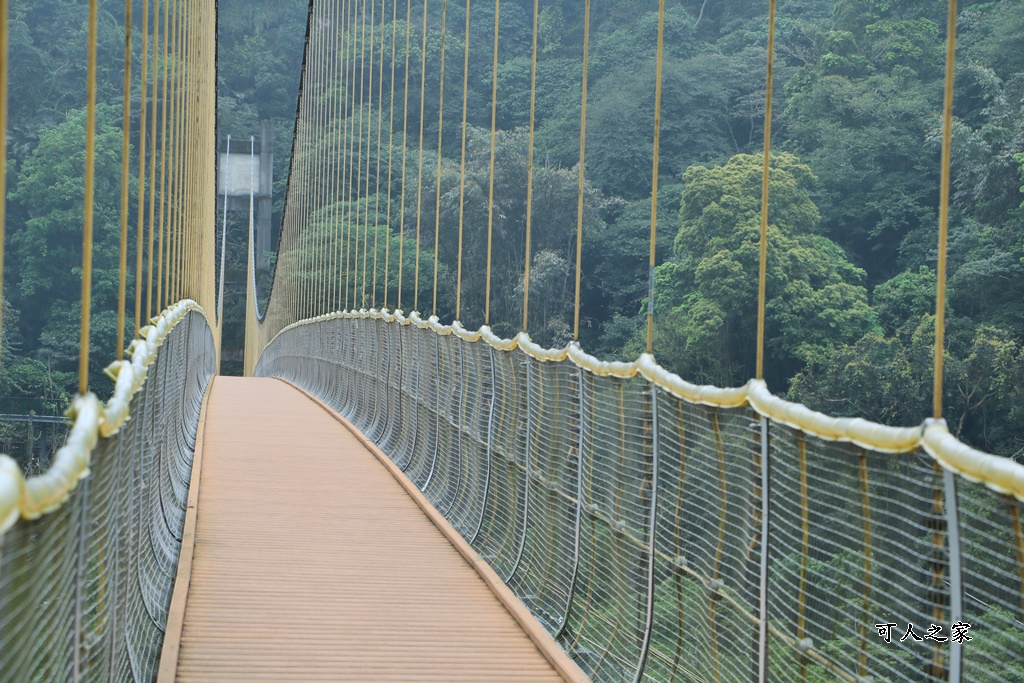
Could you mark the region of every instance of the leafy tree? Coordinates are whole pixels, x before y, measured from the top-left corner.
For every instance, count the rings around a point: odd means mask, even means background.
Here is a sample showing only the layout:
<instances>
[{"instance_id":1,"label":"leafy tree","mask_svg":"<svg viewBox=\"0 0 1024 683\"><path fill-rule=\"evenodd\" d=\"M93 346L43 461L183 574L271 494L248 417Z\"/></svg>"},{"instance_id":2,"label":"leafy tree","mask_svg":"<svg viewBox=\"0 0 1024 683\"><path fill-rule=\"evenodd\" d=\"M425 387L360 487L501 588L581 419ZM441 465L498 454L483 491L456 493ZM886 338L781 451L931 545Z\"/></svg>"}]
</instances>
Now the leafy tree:
<instances>
[{"instance_id":1,"label":"leafy tree","mask_svg":"<svg viewBox=\"0 0 1024 683\"><path fill-rule=\"evenodd\" d=\"M675 241L675 259L657 268L656 307L659 314L658 355L685 375L732 385L753 376L759 250L761 161L750 155L737 155L719 167L692 166L684 175L680 229ZM868 307L863 272L848 262L839 246L817 233L820 214L809 196L815 179L809 168L790 154L773 157L769 218L767 344L771 357L767 367L769 380L782 385L802 360L810 358L835 339L854 340L877 326L874 312Z\"/></svg>"},{"instance_id":2,"label":"leafy tree","mask_svg":"<svg viewBox=\"0 0 1024 683\"><path fill-rule=\"evenodd\" d=\"M20 167L16 186L10 195L15 215L26 217L12 226L10 241L11 265L9 290L13 304L23 312L20 323L22 337L40 346L42 354L55 372L72 372L77 365L79 296L81 289L81 262L84 189L85 110L72 110L62 124L41 132L39 143ZM119 126L120 110L102 103L97 110L93 266L93 323L94 355L101 359L112 359L117 327L106 323L105 313L116 311L120 233L120 156L122 135ZM102 372L103 360L93 364L92 382L99 388L109 384Z\"/></svg>"}]
</instances>

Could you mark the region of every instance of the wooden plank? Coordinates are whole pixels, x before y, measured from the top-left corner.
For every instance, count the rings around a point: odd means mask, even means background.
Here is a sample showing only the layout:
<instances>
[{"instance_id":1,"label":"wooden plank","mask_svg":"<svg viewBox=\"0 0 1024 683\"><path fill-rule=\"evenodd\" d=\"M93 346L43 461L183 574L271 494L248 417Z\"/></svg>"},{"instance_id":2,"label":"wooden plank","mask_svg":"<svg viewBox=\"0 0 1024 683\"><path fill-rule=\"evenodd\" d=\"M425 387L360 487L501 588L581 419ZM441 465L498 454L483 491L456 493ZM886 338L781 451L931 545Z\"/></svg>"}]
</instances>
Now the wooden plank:
<instances>
[{"instance_id":1,"label":"wooden plank","mask_svg":"<svg viewBox=\"0 0 1024 683\"><path fill-rule=\"evenodd\" d=\"M460 554L478 574L498 600L512 616L562 678L567 681L590 681L584 673L502 580L489 564L484 560L391 459L381 449L350 422L322 401L301 388L286 382L315 402L335 419L341 423L387 468L389 472Z\"/></svg>"},{"instance_id":2,"label":"wooden plank","mask_svg":"<svg viewBox=\"0 0 1024 683\"><path fill-rule=\"evenodd\" d=\"M195 541L175 681L556 681L562 678L485 583L374 455L336 419L293 388L275 380L220 377L210 399L204 433L201 500L195 526Z\"/></svg>"},{"instance_id":3,"label":"wooden plank","mask_svg":"<svg viewBox=\"0 0 1024 683\"><path fill-rule=\"evenodd\" d=\"M208 385L202 401L196 436L186 513L182 535L182 540L174 587L169 609L157 678L158 683L169 683L175 680L185 609L192 572L193 555L200 486L205 428L210 396L217 378L213 377Z\"/></svg>"}]
</instances>

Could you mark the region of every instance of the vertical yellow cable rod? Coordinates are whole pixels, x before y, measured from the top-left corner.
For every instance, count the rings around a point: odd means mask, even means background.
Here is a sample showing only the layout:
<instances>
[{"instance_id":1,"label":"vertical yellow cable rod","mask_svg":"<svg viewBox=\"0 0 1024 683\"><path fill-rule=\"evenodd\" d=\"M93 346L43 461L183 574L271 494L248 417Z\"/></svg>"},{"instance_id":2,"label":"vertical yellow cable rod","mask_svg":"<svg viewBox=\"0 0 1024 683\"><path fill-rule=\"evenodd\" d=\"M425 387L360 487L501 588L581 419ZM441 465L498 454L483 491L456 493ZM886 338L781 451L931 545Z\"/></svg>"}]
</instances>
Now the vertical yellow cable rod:
<instances>
[{"instance_id":1,"label":"vertical yellow cable rod","mask_svg":"<svg viewBox=\"0 0 1024 683\"><path fill-rule=\"evenodd\" d=\"M327 250L324 301L324 311L335 311L334 298L336 281L335 276L335 247L338 241L337 224L334 219L337 205L337 187L335 183L337 163L336 141L341 78L339 72L341 35L344 27L344 0L334 0L332 15L332 22L328 76L328 117L326 153L328 158L325 190L326 202L324 216Z\"/></svg>"},{"instance_id":2,"label":"vertical yellow cable rod","mask_svg":"<svg viewBox=\"0 0 1024 683\"><path fill-rule=\"evenodd\" d=\"M182 219L181 240L179 298L186 298L190 293L189 273L190 261L191 229L195 219L193 211L192 197L194 177L194 141L195 137L193 95L195 91L195 40L196 28L195 3L193 0L188 17L188 37L185 48L189 67L183 84L185 95L185 139L181 195L183 220Z\"/></svg>"},{"instance_id":3,"label":"vertical yellow cable rod","mask_svg":"<svg viewBox=\"0 0 1024 683\"><path fill-rule=\"evenodd\" d=\"M177 300L175 290L177 278L176 268L177 246L177 238L181 223L180 210L179 171L181 160L181 138L182 116L181 109L182 49L185 31L185 8L188 1L181 1L176 8L176 21L178 28L175 43L172 71L171 118L171 155L168 191L169 198L168 213L168 247L166 279L166 296L169 301Z\"/></svg>"},{"instance_id":4,"label":"vertical yellow cable rod","mask_svg":"<svg viewBox=\"0 0 1024 683\"><path fill-rule=\"evenodd\" d=\"M355 221L358 211L358 204L351 206L355 200L353 190L357 158L356 152L357 148L356 129L357 120L356 113L357 102L354 86L356 75L358 32L360 8L365 18L365 0L361 4L357 3L353 16L352 29L352 43L350 88L353 93L350 99L351 105L349 116L351 123L349 129L349 151L348 174L346 189L346 214L347 218L346 255L346 308L357 310L355 286L357 255L353 253L358 245L352 241L357 228ZM351 292L351 300L348 293Z\"/></svg>"},{"instance_id":5,"label":"vertical yellow cable rod","mask_svg":"<svg viewBox=\"0 0 1024 683\"><path fill-rule=\"evenodd\" d=\"M155 0L154 9L154 28L153 57L151 91L152 107L150 113L150 130L153 137L152 151L150 155L149 164L148 225L146 318L150 320L153 314L153 280L154 244L156 184L156 168L157 148L155 140L157 131L157 117L158 109L157 102L159 71L159 64L161 33L159 4L160 0ZM168 0L164 0L165 6Z\"/></svg>"},{"instance_id":6,"label":"vertical yellow cable rod","mask_svg":"<svg viewBox=\"0 0 1024 683\"><path fill-rule=\"evenodd\" d=\"M463 72L462 120L461 141L461 156L459 208L458 243L457 274L456 299L456 307L455 320L461 320L461 294L463 251L464 210L465 202L466 162L467 119L468 99L469 49L470 45L470 0L466 0L465 41Z\"/></svg>"},{"instance_id":7,"label":"vertical yellow cable rod","mask_svg":"<svg viewBox=\"0 0 1024 683\"><path fill-rule=\"evenodd\" d=\"M438 260L440 223L440 201L441 193L443 125L446 33L446 10L447 0L442 0L441 23L441 51L440 58L438 136L435 211L435 232L433 262L433 284L432 315L436 316L437 310Z\"/></svg>"},{"instance_id":8,"label":"vertical yellow cable rod","mask_svg":"<svg viewBox=\"0 0 1024 683\"><path fill-rule=\"evenodd\" d=\"M391 67L389 113L388 169L387 173L388 185L386 209L387 221L386 226L384 275L382 307L387 310L388 301L390 254L391 220L393 172L394 116L395 80L395 63L397 40L397 16L398 0L393 0L391 56Z\"/></svg>"},{"instance_id":9,"label":"vertical yellow cable rod","mask_svg":"<svg viewBox=\"0 0 1024 683\"><path fill-rule=\"evenodd\" d=\"M943 139L941 165L938 248L935 335L933 392L933 418L942 419L943 407L944 347L947 253L952 129L952 115L954 88L955 57L957 22L957 0L949 0L944 91L943 124Z\"/></svg>"},{"instance_id":10,"label":"vertical yellow cable rod","mask_svg":"<svg viewBox=\"0 0 1024 683\"><path fill-rule=\"evenodd\" d=\"M350 122L353 118L353 101L351 83L354 78L354 29L358 0L349 0L347 23L345 40L346 44L344 58L344 88L343 153L339 199L340 204L342 261L339 267L339 274L343 282L344 290L344 309L349 310L349 288L350 238L348 201L351 182L351 155L350 151L351 145Z\"/></svg>"},{"instance_id":11,"label":"vertical yellow cable rod","mask_svg":"<svg viewBox=\"0 0 1024 683\"><path fill-rule=\"evenodd\" d=\"M177 132L179 118L178 103L178 82L180 43L184 31L183 20L183 6L187 3L183 0L176 3L174 14L174 22L176 26L174 42L172 53L170 96L169 105L170 109L169 140L168 146L169 160L167 184L167 245L164 275L164 293L166 303L173 300L175 234L177 229L176 218L176 202L177 198L176 181L177 152L179 143Z\"/></svg>"},{"instance_id":12,"label":"vertical yellow cable rod","mask_svg":"<svg viewBox=\"0 0 1024 683\"><path fill-rule=\"evenodd\" d=\"M586 0L584 12L584 32L582 74L580 131L580 153L578 169L578 193L575 280L574 319L574 341L579 341L579 325L581 301L582 242L584 218L585 170L586 128L588 93L589 38L590 30L590 0ZM524 316L524 331L526 321Z\"/></svg>"},{"instance_id":13,"label":"vertical yellow cable rod","mask_svg":"<svg viewBox=\"0 0 1024 683\"><path fill-rule=\"evenodd\" d=\"M756 379L763 379L766 293L769 189L773 86L774 78L774 56L776 0L769 0L769 24L767 54L766 104L764 126L764 144L762 178L758 300L757 347L756 352Z\"/></svg>"},{"instance_id":14,"label":"vertical yellow cable rod","mask_svg":"<svg viewBox=\"0 0 1024 683\"><path fill-rule=\"evenodd\" d=\"M116 360L123 360L125 335L126 283L128 234L131 101L131 74L132 0L125 0L125 38L122 121L120 236L119 253L118 314L116 349ZM7 49L6 0L0 0L0 153L0 228L0 331L2 326L3 227L4 203L5 198L4 165L6 158L6 91Z\"/></svg>"},{"instance_id":15,"label":"vertical yellow cable rod","mask_svg":"<svg viewBox=\"0 0 1024 683\"><path fill-rule=\"evenodd\" d=\"M176 107L177 115L174 175L172 186L176 209L175 213L174 250L172 270L172 299L179 300L182 280L181 259L184 222L183 190L184 184L186 139L185 141L186 119L185 78L186 80L188 20L190 15L188 2L183 2L180 10L181 34L178 41L177 58Z\"/></svg>"},{"instance_id":16,"label":"vertical yellow cable rod","mask_svg":"<svg viewBox=\"0 0 1024 683\"><path fill-rule=\"evenodd\" d=\"M362 282L362 297L361 308L365 307L367 299L366 293L368 269L367 265L368 249L369 215L369 200L371 149L372 144L373 72L374 57L372 41L372 33L376 17L375 13L376 5L375 0L369 0L371 9L370 19L371 41L369 53L369 82L367 90L367 109L365 185L364 200L363 245ZM366 40L365 26L362 40Z\"/></svg>"},{"instance_id":17,"label":"vertical yellow cable rod","mask_svg":"<svg viewBox=\"0 0 1024 683\"><path fill-rule=\"evenodd\" d=\"M363 147L362 142L364 114L366 58L366 7L369 2L372 6L371 0L364 0L360 28L359 86L359 94L358 101L359 107L357 148L357 169L355 191L355 221L359 220L359 203L363 180ZM359 290L359 261L360 255L359 226L356 222L355 229L355 251L353 289L353 298L356 298L356 290L360 291L359 299L354 308L359 311L363 308L365 297L365 277L363 281L363 288ZM365 242L361 247L365 253Z\"/></svg>"},{"instance_id":18,"label":"vertical yellow cable rod","mask_svg":"<svg viewBox=\"0 0 1024 683\"><path fill-rule=\"evenodd\" d=\"M135 303L135 315L136 337L143 326L142 311L143 283L144 225L145 192L146 188L145 177L147 114L148 45L149 25L148 17L150 0L142 0L142 14L141 27L142 31L140 89L140 111L138 187L137 206L137 225Z\"/></svg>"},{"instance_id":19,"label":"vertical yellow cable rod","mask_svg":"<svg viewBox=\"0 0 1024 683\"><path fill-rule=\"evenodd\" d=\"M336 163L332 150L335 138L337 115L338 92L336 86L338 79L339 22L341 21L341 0L332 0L330 16L331 32L328 39L328 72L326 77L328 92L327 103L325 156L328 158L325 166L324 213L323 217L325 236L324 284L321 301L322 312L334 311L333 305L335 256L334 246L336 241L335 224L332 219L336 193L334 185Z\"/></svg>"},{"instance_id":20,"label":"vertical yellow cable rod","mask_svg":"<svg viewBox=\"0 0 1024 683\"><path fill-rule=\"evenodd\" d=\"M326 70L327 58L326 42L327 38L327 5L323 4L320 35L318 39L317 60L317 95L315 100L313 141L311 147L313 154L312 182L311 187L312 200L305 229L310 232L310 263L311 273L309 278L307 307L304 317L320 314L317 304L320 297L321 281L323 270L321 259L324 252L322 243L323 233L319 224L319 210L323 205L322 181L325 156L320 153L321 141L324 136L324 100L327 90Z\"/></svg>"},{"instance_id":21,"label":"vertical yellow cable rod","mask_svg":"<svg viewBox=\"0 0 1024 683\"><path fill-rule=\"evenodd\" d=\"M315 222L311 221L307 229L314 226L315 256L313 286L309 315L319 315L323 313L322 302L324 290L324 277L326 273L325 260L327 253L323 220L323 210L326 206L324 183L328 158L324 151L323 143L327 136L327 115L329 111L330 84L329 77L330 40L329 29L331 18L329 14L330 6L329 2L324 4L323 21L323 33L320 50L320 74L316 112L317 118L315 141L315 158L316 166L313 211Z\"/></svg>"},{"instance_id":22,"label":"vertical yellow cable rod","mask_svg":"<svg viewBox=\"0 0 1024 683\"><path fill-rule=\"evenodd\" d=\"M193 298L195 228L197 220L196 201L199 166L197 155L198 150L196 142L199 134L199 119L201 103L198 98L199 84L203 65L199 48L199 44L202 28L202 0L196 0L195 12L192 19L193 35L190 60L194 67L190 72L190 81L188 91L191 108L189 117L191 127L188 149L188 184L185 197L189 211L189 216L185 226L185 287L183 294L189 298Z\"/></svg>"},{"instance_id":23,"label":"vertical yellow cable rod","mask_svg":"<svg viewBox=\"0 0 1024 683\"><path fill-rule=\"evenodd\" d=\"M409 74L411 39L411 0L406 0L407 10L406 16L404 82L403 111L402 171L401 182L399 232L399 259L396 310L402 310L403 277L404 273L404 236L406 205L406 194L408 138L408 114Z\"/></svg>"},{"instance_id":24,"label":"vertical yellow cable rod","mask_svg":"<svg viewBox=\"0 0 1024 683\"><path fill-rule=\"evenodd\" d=\"M497 99L499 43L500 13L500 0L495 0L494 10L495 14L493 43L491 117L489 173L488 208L487 230L485 304L484 324L490 326L490 313L493 229L496 143L496 121Z\"/></svg>"},{"instance_id":25,"label":"vertical yellow cable rod","mask_svg":"<svg viewBox=\"0 0 1024 683\"><path fill-rule=\"evenodd\" d=\"M325 9L325 29L322 72L323 78L319 108L320 112L320 132L317 143L319 166L319 174L317 212L318 257L317 290L314 305L314 313L320 315L327 312L326 295L329 290L330 258L330 236L326 220L329 204L329 181L331 168L329 150L333 92L332 76L334 51L332 43L332 34L337 13L334 0L330 0Z\"/></svg>"},{"instance_id":26,"label":"vertical yellow cable rod","mask_svg":"<svg viewBox=\"0 0 1024 683\"><path fill-rule=\"evenodd\" d=\"M297 247L295 252L297 264L296 300L297 304L293 316L294 320L302 319L305 315L305 308L307 289L307 261L309 257L308 246L304 239L308 225L310 200L309 193L310 158L311 152L309 144L311 120L311 110L316 98L318 44L320 3L314 2L312 10L311 26L306 63L306 76L304 85L301 121L303 134L301 140L301 171L298 177L298 216L295 225Z\"/></svg>"},{"instance_id":27,"label":"vertical yellow cable rod","mask_svg":"<svg viewBox=\"0 0 1024 683\"><path fill-rule=\"evenodd\" d=\"M646 336L648 354L653 354L654 310L654 286L656 258L657 214L659 183L660 138L661 124L661 110L663 79L664 32L665 14L665 0L660 0L657 44L654 119L654 135L653 150L651 215L649 247L647 331Z\"/></svg>"},{"instance_id":28,"label":"vertical yellow cable rod","mask_svg":"<svg viewBox=\"0 0 1024 683\"><path fill-rule=\"evenodd\" d=\"M529 127L527 200L526 217L523 310L522 329L525 333L528 329L529 280L530 270L532 219L533 176L533 168L535 125L536 89L539 0L534 0L532 36L531 89Z\"/></svg>"},{"instance_id":29,"label":"vertical yellow cable rod","mask_svg":"<svg viewBox=\"0 0 1024 683\"><path fill-rule=\"evenodd\" d=\"M164 238L166 211L166 184L167 152L167 117L168 63L170 19L170 5L172 0L164 0L164 15L165 37L163 44L161 101L161 155L159 184L160 204L157 269L156 300L158 310L163 310L163 304Z\"/></svg>"},{"instance_id":30,"label":"vertical yellow cable rod","mask_svg":"<svg viewBox=\"0 0 1024 683\"><path fill-rule=\"evenodd\" d=\"M291 198L297 208L290 227L293 236L294 274L293 287L294 303L290 321L302 319L305 289L304 285L306 268L305 263L306 256L303 241L303 226L305 222L308 205L307 182L309 167L309 151L308 147L310 110L315 72L315 49L316 31L312 28L307 52L306 71L300 115L300 135L298 149L299 167L295 185L297 190L296 195Z\"/></svg>"},{"instance_id":31,"label":"vertical yellow cable rod","mask_svg":"<svg viewBox=\"0 0 1024 683\"><path fill-rule=\"evenodd\" d=\"M194 69L193 51L194 47L194 16L195 2L191 1L186 21L187 37L184 47L185 60L188 67L182 84L184 116L182 159L182 173L180 190L181 214L179 253L178 298L184 298L187 292L188 234L192 221L190 195L192 176L192 150L194 137L192 100Z\"/></svg>"},{"instance_id":32,"label":"vertical yellow cable rod","mask_svg":"<svg viewBox=\"0 0 1024 683\"><path fill-rule=\"evenodd\" d=\"M298 241L299 267L299 307L295 317L300 320L308 316L308 306L312 285L314 249L313 234L310 226L315 199L313 192L315 185L315 164L317 89L320 83L319 64L321 31L314 29L311 33L311 41L305 100L303 151L304 161L300 195L301 199L299 220L296 229L296 237ZM314 6L314 26L318 26L321 3L317 2Z\"/></svg>"},{"instance_id":33,"label":"vertical yellow cable rod","mask_svg":"<svg viewBox=\"0 0 1024 683\"><path fill-rule=\"evenodd\" d=\"M3 311L3 279L5 244L6 178L6 133L8 113L8 61L9 43L8 14L7 0L0 0L0 339L2 339ZM130 14L128 22L130 37ZM121 310L125 309L122 303ZM119 348L124 344L118 344Z\"/></svg>"},{"instance_id":34,"label":"vertical yellow cable rod","mask_svg":"<svg viewBox=\"0 0 1024 683\"><path fill-rule=\"evenodd\" d=\"M332 31L330 43L330 66L328 78L329 94L328 138L326 149L330 160L327 167L326 208L324 221L329 224L327 241L328 249L323 307L326 312L336 310L335 297L337 280L335 276L337 264L336 260L337 226L335 210L337 206L337 181L336 171L338 160L336 152L337 129L340 95L340 60L339 51L344 19L343 0L334 0L332 18Z\"/></svg>"},{"instance_id":35,"label":"vertical yellow cable rod","mask_svg":"<svg viewBox=\"0 0 1024 683\"><path fill-rule=\"evenodd\" d=\"M320 72L322 25L322 2L314 2L313 13L313 26L311 32L310 60L307 62L309 71L306 89L306 124L308 132L304 149L306 161L301 188L302 210L298 231L300 242L300 264L302 275L300 282L300 304L296 319L303 319L309 316L309 305L314 276L315 238L311 225L316 201L316 167L317 163L315 151L317 133L319 89L322 83Z\"/></svg>"},{"instance_id":36,"label":"vertical yellow cable rod","mask_svg":"<svg viewBox=\"0 0 1024 683\"><path fill-rule=\"evenodd\" d=\"M196 19L195 63L197 67L195 75L193 95L195 110L195 135L192 147L192 181L189 196L189 204L192 209L192 218L189 222L189 260L188 271L190 287L188 294L189 298L198 299L198 273L199 269L197 247L201 213L198 200L202 178L201 174L203 162L200 138L202 134L202 101L200 96L205 63L202 45L203 32L202 28L205 24L205 16L203 11L205 0L198 0Z\"/></svg>"},{"instance_id":37,"label":"vertical yellow cable rod","mask_svg":"<svg viewBox=\"0 0 1024 683\"><path fill-rule=\"evenodd\" d=\"M161 226L166 218L166 252L161 250L163 271L162 286L158 288L158 292L162 292L161 306L166 307L172 300L170 289L173 239L173 182L174 165L176 160L175 148L176 144L175 130L177 119L176 103L177 94L178 44L182 30L180 9L182 2L176 0L173 15L173 46L171 50L170 95L170 121L168 129L167 153L170 159L165 162L168 167L166 185L162 184ZM161 227L162 235L165 228Z\"/></svg>"},{"instance_id":38,"label":"vertical yellow cable rod","mask_svg":"<svg viewBox=\"0 0 1024 683\"><path fill-rule=\"evenodd\" d=\"M341 54L339 58L338 89L338 106L335 156L336 164L334 172L335 180L333 219L338 259L335 269L335 310L344 309L344 301L342 297L345 261L345 236L343 190L344 192L345 163L347 159L348 123L348 49L350 41L348 35L350 27L349 11L354 0L342 0Z\"/></svg>"},{"instance_id":39,"label":"vertical yellow cable rod","mask_svg":"<svg viewBox=\"0 0 1024 683\"><path fill-rule=\"evenodd\" d=\"M86 129L83 243L79 374L78 392L81 396L88 392L89 354L92 274L93 220L95 184L95 139L97 86L96 85L97 61L97 28L98 0L89 0L88 34L87 99L87 114Z\"/></svg>"},{"instance_id":40,"label":"vertical yellow cable rod","mask_svg":"<svg viewBox=\"0 0 1024 683\"><path fill-rule=\"evenodd\" d=\"M423 21L422 32L420 94L419 145L419 167L417 185L417 206L416 239L414 271L414 311L420 311L418 306L421 234L423 155L423 144L424 122L426 53L427 33L427 0L423 0Z\"/></svg>"},{"instance_id":41,"label":"vertical yellow cable rod","mask_svg":"<svg viewBox=\"0 0 1024 683\"><path fill-rule=\"evenodd\" d=\"M384 28L385 18L386 0L381 0L381 12L380 19L381 37L378 61L378 106L377 129L377 146L375 184L374 242L373 273L373 284L371 300L371 307L376 308L376 299L378 276L379 209L380 203L380 176L382 140L383 88L383 71L384 51L386 34Z\"/></svg>"}]
</instances>

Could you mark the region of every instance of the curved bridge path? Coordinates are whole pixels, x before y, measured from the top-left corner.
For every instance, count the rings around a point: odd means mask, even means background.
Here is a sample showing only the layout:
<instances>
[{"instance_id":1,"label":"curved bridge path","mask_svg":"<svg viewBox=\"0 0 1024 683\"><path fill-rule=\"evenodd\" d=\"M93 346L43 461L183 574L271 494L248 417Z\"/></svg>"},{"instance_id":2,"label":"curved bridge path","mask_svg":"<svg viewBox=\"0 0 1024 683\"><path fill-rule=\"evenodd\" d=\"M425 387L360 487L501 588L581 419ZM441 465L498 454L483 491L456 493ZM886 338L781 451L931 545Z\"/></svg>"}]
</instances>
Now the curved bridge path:
<instances>
[{"instance_id":1,"label":"curved bridge path","mask_svg":"<svg viewBox=\"0 0 1024 683\"><path fill-rule=\"evenodd\" d=\"M472 550L451 529L386 458L339 417L292 386L275 379L217 377L208 395L199 432L182 552L161 663L160 681L539 681L584 680L574 664Z\"/></svg>"}]
</instances>

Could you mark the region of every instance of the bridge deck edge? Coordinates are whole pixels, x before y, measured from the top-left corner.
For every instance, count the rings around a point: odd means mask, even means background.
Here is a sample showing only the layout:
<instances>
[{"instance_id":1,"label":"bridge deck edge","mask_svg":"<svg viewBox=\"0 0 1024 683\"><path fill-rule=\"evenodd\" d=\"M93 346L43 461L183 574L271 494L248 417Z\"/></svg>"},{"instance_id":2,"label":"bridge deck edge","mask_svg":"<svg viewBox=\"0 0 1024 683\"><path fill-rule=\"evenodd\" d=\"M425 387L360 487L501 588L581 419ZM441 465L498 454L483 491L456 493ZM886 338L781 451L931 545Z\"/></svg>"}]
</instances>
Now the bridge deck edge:
<instances>
[{"instance_id":1,"label":"bridge deck edge","mask_svg":"<svg viewBox=\"0 0 1024 683\"><path fill-rule=\"evenodd\" d=\"M218 377L213 376L208 384L204 394L198 423L186 511L177 571L170 604L157 677L157 683L174 683L177 675L177 668L186 606L190 584L194 554L203 453L203 447L209 400Z\"/></svg>"}]
</instances>

